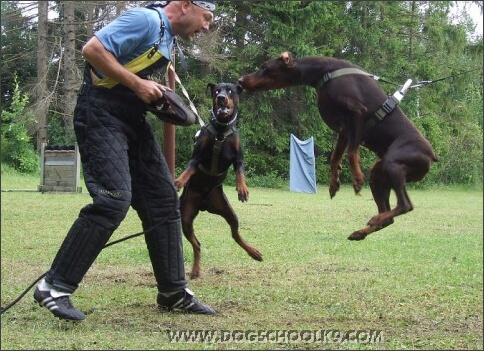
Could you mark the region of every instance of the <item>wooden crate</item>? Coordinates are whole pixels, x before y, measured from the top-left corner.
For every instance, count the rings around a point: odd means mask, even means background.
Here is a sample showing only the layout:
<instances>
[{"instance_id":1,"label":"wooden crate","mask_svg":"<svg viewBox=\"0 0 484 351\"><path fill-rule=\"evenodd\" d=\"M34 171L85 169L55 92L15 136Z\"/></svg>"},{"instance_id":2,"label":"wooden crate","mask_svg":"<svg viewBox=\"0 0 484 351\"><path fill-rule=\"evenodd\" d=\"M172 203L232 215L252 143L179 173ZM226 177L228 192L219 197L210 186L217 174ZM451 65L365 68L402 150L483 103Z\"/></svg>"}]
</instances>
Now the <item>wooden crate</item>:
<instances>
[{"instance_id":1,"label":"wooden crate","mask_svg":"<svg viewBox=\"0 0 484 351\"><path fill-rule=\"evenodd\" d=\"M45 143L43 143L41 151L41 184L38 191L45 192L82 192L82 188L80 185L80 157L77 142L74 146L68 147L50 147Z\"/></svg>"}]
</instances>

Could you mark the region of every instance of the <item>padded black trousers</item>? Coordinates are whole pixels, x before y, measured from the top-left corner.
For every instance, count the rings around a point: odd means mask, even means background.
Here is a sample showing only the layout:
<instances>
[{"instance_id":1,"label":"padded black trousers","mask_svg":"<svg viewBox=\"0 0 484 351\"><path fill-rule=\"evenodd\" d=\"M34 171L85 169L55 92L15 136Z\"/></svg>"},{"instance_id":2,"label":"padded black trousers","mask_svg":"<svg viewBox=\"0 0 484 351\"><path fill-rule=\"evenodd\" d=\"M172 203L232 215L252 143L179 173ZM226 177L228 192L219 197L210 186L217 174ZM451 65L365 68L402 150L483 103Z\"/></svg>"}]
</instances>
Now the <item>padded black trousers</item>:
<instances>
[{"instance_id":1,"label":"padded black trousers","mask_svg":"<svg viewBox=\"0 0 484 351\"><path fill-rule=\"evenodd\" d=\"M61 291L74 292L104 246L126 215L131 205L136 210L145 232L145 239L159 292L167 292L180 290L186 287L178 197L171 174L150 125L144 118L145 108L139 99L130 100L99 88L87 88L79 97L74 114L74 127L79 148L86 187L93 201L81 209L79 216L74 222L59 250L46 277L46 281Z\"/></svg>"}]
</instances>

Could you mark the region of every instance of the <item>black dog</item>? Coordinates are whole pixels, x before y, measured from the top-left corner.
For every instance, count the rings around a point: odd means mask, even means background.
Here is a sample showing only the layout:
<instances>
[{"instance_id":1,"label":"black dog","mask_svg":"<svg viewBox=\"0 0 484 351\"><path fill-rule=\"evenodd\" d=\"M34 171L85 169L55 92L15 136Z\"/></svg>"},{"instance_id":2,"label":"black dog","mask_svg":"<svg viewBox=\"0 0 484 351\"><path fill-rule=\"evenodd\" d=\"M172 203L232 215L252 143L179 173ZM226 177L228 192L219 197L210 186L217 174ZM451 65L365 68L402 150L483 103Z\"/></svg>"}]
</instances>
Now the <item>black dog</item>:
<instances>
[{"instance_id":1,"label":"black dog","mask_svg":"<svg viewBox=\"0 0 484 351\"><path fill-rule=\"evenodd\" d=\"M205 211L222 216L230 226L233 239L255 260L262 261L262 255L258 250L244 241L240 235L238 218L223 191L223 183L227 175L228 169L232 164L236 175L236 189L238 193L238 199L243 202L248 201L249 192L245 181L243 152L241 142L235 126L237 118L237 108L242 89L234 84L226 83L213 84L209 83L206 90L210 89L213 105L209 124L202 127L196 141L188 166L180 176L174 181L178 190L184 187L180 200L180 206L182 221L182 229L185 236L192 245L194 253L194 261L190 277L197 278L200 274L200 243L194 233L193 222L200 211Z\"/></svg>"},{"instance_id":2,"label":"black dog","mask_svg":"<svg viewBox=\"0 0 484 351\"><path fill-rule=\"evenodd\" d=\"M370 179L370 188L379 213L370 219L367 227L352 233L348 238L352 240L362 240L369 234L393 223L394 217L413 210L413 206L406 191L406 183L422 180L428 172L432 163L438 160L431 145L397 105L394 100L389 99L373 78L357 66L346 61L330 57L309 56L296 59L290 52L284 52L278 58L266 61L258 71L240 78L239 82L246 91L258 91L278 89L301 85L313 86L316 90L319 112L328 126L338 134L337 144L331 156L330 167L331 174L329 191L332 198L340 188L339 174L343 155L347 149L349 163L353 177L353 187L356 193L360 192L364 178L359 162L359 144L364 146L376 153L377 159L371 170ZM397 201L396 207L391 209L389 199L392 188L396 195Z\"/></svg>"}]
</instances>

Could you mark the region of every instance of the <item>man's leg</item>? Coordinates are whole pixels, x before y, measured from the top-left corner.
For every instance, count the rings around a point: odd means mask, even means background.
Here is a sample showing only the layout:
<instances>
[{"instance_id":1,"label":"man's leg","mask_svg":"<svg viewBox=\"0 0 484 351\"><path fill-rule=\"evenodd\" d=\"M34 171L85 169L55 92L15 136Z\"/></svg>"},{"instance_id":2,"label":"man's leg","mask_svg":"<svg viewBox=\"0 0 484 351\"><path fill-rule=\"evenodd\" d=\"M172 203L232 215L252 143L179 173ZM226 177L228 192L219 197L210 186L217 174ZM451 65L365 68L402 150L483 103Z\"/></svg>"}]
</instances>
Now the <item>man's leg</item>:
<instances>
[{"instance_id":1,"label":"man's leg","mask_svg":"<svg viewBox=\"0 0 484 351\"><path fill-rule=\"evenodd\" d=\"M86 273L99 254L114 231L125 217L131 202L131 181L128 163L127 142L124 136L124 126L114 117L107 115L98 116L91 114L86 123L85 112L76 116L75 127L81 158L85 183L93 202L83 208L68 233L43 281L38 285L34 295L35 300L41 305L46 307L56 316L63 319L81 320L85 318L84 314L72 306L68 296L75 291ZM96 128L90 128L95 123Z\"/></svg>"},{"instance_id":2,"label":"man's leg","mask_svg":"<svg viewBox=\"0 0 484 351\"><path fill-rule=\"evenodd\" d=\"M193 298L193 294L186 286L183 252L183 246L178 197L174 182L165 160L148 124L140 149L136 155L131 153L130 161L133 183L133 191L132 206L137 212L142 222L145 233L145 238L159 292L157 301L160 306L170 310L177 310L185 312L204 314L211 314L216 313L213 309L204 305Z\"/></svg>"}]
</instances>

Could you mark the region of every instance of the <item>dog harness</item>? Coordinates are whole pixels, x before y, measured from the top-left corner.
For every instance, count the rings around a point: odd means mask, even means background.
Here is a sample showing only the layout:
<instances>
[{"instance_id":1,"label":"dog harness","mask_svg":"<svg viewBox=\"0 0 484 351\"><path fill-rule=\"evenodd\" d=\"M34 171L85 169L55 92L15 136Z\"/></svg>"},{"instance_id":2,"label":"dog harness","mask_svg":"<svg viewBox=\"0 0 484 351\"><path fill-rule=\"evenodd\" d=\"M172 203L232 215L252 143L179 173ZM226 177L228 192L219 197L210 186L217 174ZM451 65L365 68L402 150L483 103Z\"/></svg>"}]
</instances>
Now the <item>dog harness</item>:
<instances>
[{"instance_id":1,"label":"dog harness","mask_svg":"<svg viewBox=\"0 0 484 351\"><path fill-rule=\"evenodd\" d=\"M213 135L215 140L212 150L212 159L210 169L206 169L202 164L199 164L198 168L205 173L212 176L219 176L224 174L226 172L218 173L218 167L220 155L222 148L224 142L229 135L233 134L233 128L231 125L222 132L217 130L211 122L211 123L206 126L206 129Z\"/></svg>"},{"instance_id":2,"label":"dog harness","mask_svg":"<svg viewBox=\"0 0 484 351\"><path fill-rule=\"evenodd\" d=\"M411 84L411 79L409 84L407 80L407 82L402 88L401 90L397 90L393 95L389 95L386 100L378 110L372 115L375 121L371 122L367 122L371 125L367 129L383 119L394 110L401 100L405 92ZM318 83L316 89L318 90L325 84L332 79L336 78L340 76L351 74L358 74L368 76L377 80L380 78L357 68L343 68L334 71L325 73Z\"/></svg>"}]
</instances>

